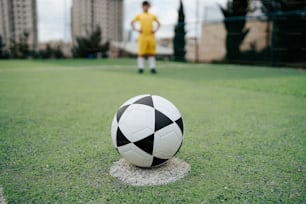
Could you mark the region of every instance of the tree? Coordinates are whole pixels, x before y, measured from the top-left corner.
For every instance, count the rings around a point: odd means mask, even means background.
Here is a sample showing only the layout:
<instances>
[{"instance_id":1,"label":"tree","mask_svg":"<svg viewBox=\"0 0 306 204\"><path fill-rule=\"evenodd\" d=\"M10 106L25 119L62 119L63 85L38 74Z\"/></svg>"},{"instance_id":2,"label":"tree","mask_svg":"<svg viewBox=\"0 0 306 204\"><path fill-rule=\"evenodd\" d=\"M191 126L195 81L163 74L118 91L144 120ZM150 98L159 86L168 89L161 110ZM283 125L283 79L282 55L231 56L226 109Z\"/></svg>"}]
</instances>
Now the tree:
<instances>
[{"instance_id":1,"label":"tree","mask_svg":"<svg viewBox=\"0 0 306 204\"><path fill-rule=\"evenodd\" d=\"M228 4L226 9L220 6L220 8L224 16L224 24L227 31L226 42L226 59L230 61L240 59L240 46L247 34L248 34L249 30L245 28L246 19L246 15L248 11L248 0L231 0L233 1L228 1Z\"/></svg>"},{"instance_id":2,"label":"tree","mask_svg":"<svg viewBox=\"0 0 306 204\"><path fill-rule=\"evenodd\" d=\"M19 48L20 58L27 58L30 54L30 50L28 42L29 37L29 33L27 32L23 32L20 37L19 44Z\"/></svg>"},{"instance_id":3,"label":"tree","mask_svg":"<svg viewBox=\"0 0 306 204\"><path fill-rule=\"evenodd\" d=\"M50 59L51 58L60 59L65 58L64 54L62 50L62 47L60 45L56 45L52 47L48 42L46 45L46 48L43 50L39 50L39 52L38 53L34 53L36 58Z\"/></svg>"},{"instance_id":4,"label":"tree","mask_svg":"<svg viewBox=\"0 0 306 204\"><path fill-rule=\"evenodd\" d=\"M53 54L54 53L53 49L49 43L47 43L46 46L47 47L43 50L39 50L39 54L38 52L39 57L41 57L43 59L49 59L54 57Z\"/></svg>"},{"instance_id":5,"label":"tree","mask_svg":"<svg viewBox=\"0 0 306 204\"><path fill-rule=\"evenodd\" d=\"M30 50L28 42L29 37L29 33L25 32L23 32L19 37L19 42L16 42L14 38L11 38L10 41L10 53L13 58L28 58L26 57L30 56Z\"/></svg>"},{"instance_id":6,"label":"tree","mask_svg":"<svg viewBox=\"0 0 306 204\"><path fill-rule=\"evenodd\" d=\"M4 59L9 57L8 56L6 49L5 51L5 45L3 41L1 34L0 36L0 59Z\"/></svg>"},{"instance_id":7,"label":"tree","mask_svg":"<svg viewBox=\"0 0 306 204\"><path fill-rule=\"evenodd\" d=\"M175 61L186 61L185 57L186 53L185 47L186 43L185 37L186 33L185 28L185 18L184 9L183 5L182 0L180 0L180 6L178 12L178 22L175 27L175 33L173 41L174 53L174 57Z\"/></svg>"},{"instance_id":8,"label":"tree","mask_svg":"<svg viewBox=\"0 0 306 204\"><path fill-rule=\"evenodd\" d=\"M56 59L60 59L64 58L64 54L62 50L61 46L57 45L59 46L56 46L55 50L54 48L54 56Z\"/></svg>"},{"instance_id":9,"label":"tree","mask_svg":"<svg viewBox=\"0 0 306 204\"><path fill-rule=\"evenodd\" d=\"M77 37L75 46L72 49L73 56L77 58L96 58L98 53L102 53L102 55L105 55L109 49L108 42L104 43L106 44L101 45L102 38L101 35L101 30L98 26L93 32L86 37Z\"/></svg>"},{"instance_id":10,"label":"tree","mask_svg":"<svg viewBox=\"0 0 306 204\"><path fill-rule=\"evenodd\" d=\"M306 5L306 1L302 0L261 0L264 7L262 9L266 14L268 18L273 24L273 28L270 45L270 57L273 64L281 62L305 62L306 32L306 21L305 12L299 12L300 10L305 9Z\"/></svg>"},{"instance_id":11,"label":"tree","mask_svg":"<svg viewBox=\"0 0 306 204\"><path fill-rule=\"evenodd\" d=\"M19 44L14 40L16 39L12 38L10 40L10 44L9 48L10 54L12 58L18 58L19 56Z\"/></svg>"}]
</instances>

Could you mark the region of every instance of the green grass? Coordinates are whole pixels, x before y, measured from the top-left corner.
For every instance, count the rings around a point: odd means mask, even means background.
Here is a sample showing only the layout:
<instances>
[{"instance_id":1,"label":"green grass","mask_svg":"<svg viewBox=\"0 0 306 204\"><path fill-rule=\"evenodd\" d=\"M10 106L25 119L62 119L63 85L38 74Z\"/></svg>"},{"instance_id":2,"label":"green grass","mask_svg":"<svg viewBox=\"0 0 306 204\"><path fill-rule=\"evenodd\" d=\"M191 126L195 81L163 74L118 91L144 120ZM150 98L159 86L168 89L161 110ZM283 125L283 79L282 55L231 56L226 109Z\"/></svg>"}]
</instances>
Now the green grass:
<instances>
[{"instance_id":1,"label":"green grass","mask_svg":"<svg viewBox=\"0 0 306 204\"><path fill-rule=\"evenodd\" d=\"M0 184L4 189L4 195L8 203L203 203L306 203L306 71L248 66L199 64L199 65L158 62L158 75L154 76L147 72L143 75L136 74L134 60L72 60L50 61L0 61ZM109 167L120 158L111 143L110 128L112 118L119 106L131 96L148 93L164 96L175 103L182 113L185 125L185 140L180 152L177 156L190 164L192 169L188 177L170 185L153 187L133 187L120 182L109 175Z\"/></svg>"}]
</instances>

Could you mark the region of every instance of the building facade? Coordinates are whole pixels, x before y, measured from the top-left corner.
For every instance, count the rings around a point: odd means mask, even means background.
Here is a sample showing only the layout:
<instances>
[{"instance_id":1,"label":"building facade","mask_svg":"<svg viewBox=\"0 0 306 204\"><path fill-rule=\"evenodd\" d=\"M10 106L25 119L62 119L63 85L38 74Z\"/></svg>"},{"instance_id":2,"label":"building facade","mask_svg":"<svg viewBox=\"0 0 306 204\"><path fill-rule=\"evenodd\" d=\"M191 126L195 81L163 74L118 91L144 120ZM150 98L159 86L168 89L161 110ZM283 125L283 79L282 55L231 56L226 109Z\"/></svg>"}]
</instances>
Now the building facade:
<instances>
[{"instance_id":1,"label":"building facade","mask_svg":"<svg viewBox=\"0 0 306 204\"><path fill-rule=\"evenodd\" d=\"M186 49L187 53L186 57L188 61L212 62L215 61L224 61L226 56L226 38L227 32L224 26L224 22L217 22L215 23L204 23L202 26L202 36L201 36L198 48L198 59L196 59L196 52L195 41L187 40ZM259 53L268 47L269 43L269 39L270 35L267 31L267 28L272 29L272 25L271 23L259 20L247 20L245 27L250 30L247 35L243 41L240 46L240 51L242 52L253 51Z\"/></svg>"},{"instance_id":2,"label":"building facade","mask_svg":"<svg viewBox=\"0 0 306 204\"><path fill-rule=\"evenodd\" d=\"M76 38L82 36L86 36L98 27L102 28L101 29L102 41L122 41L123 35L123 0L73 0L72 4L71 13L71 29L72 39L74 42Z\"/></svg>"},{"instance_id":3,"label":"building facade","mask_svg":"<svg viewBox=\"0 0 306 204\"><path fill-rule=\"evenodd\" d=\"M23 34L26 33L28 34L28 42L31 49L36 49L37 45L38 38L37 25L37 9L36 0L0 0L0 34L5 44L5 48L9 48L12 41L19 42Z\"/></svg>"}]
</instances>

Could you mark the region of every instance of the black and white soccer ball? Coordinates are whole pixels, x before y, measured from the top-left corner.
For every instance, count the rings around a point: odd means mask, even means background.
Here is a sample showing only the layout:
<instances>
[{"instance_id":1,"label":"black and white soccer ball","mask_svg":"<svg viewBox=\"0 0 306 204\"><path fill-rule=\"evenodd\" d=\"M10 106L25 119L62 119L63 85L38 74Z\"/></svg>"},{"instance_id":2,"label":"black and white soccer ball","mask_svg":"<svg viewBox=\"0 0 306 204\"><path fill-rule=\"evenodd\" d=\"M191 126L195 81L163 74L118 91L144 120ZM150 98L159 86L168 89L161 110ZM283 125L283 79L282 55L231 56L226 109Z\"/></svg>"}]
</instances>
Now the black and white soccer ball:
<instances>
[{"instance_id":1,"label":"black and white soccer ball","mask_svg":"<svg viewBox=\"0 0 306 204\"><path fill-rule=\"evenodd\" d=\"M115 115L112 124L111 132L113 144L121 156L133 164L140 167L153 167L161 165L178 153L183 141L183 121L179 110L169 101L161 96L151 95L141 95L132 98L125 102L119 109Z\"/></svg>"}]
</instances>

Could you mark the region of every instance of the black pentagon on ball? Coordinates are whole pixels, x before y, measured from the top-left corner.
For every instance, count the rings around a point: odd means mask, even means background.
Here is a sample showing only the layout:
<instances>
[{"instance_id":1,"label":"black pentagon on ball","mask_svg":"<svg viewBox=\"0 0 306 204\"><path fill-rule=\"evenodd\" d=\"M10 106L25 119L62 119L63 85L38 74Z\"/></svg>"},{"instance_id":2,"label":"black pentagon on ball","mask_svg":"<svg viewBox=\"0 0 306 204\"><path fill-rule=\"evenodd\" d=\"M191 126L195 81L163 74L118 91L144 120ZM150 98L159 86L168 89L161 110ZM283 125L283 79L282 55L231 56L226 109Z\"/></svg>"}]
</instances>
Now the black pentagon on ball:
<instances>
[{"instance_id":1,"label":"black pentagon on ball","mask_svg":"<svg viewBox=\"0 0 306 204\"><path fill-rule=\"evenodd\" d=\"M117 130L116 139L117 147L123 146L127 144L131 143L124 135L118 126Z\"/></svg>"},{"instance_id":2,"label":"black pentagon on ball","mask_svg":"<svg viewBox=\"0 0 306 204\"><path fill-rule=\"evenodd\" d=\"M157 110L155 110L155 131L157 131L173 123L174 122L165 115L159 111Z\"/></svg>"},{"instance_id":3,"label":"black pentagon on ball","mask_svg":"<svg viewBox=\"0 0 306 204\"><path fill-rule=\"evenodd\" d=\"M152 155L153 151L154 141L154 134L151 135L143 139L136 142L133 143L142 150L151 155Z\"/></svg>"},{"instance_id":4,"label":"black pentagon on ball","mask_svg":"<svg viewBox=\"0 0 306 204\"><path fill-rule=\"evenodd\" d=\"M151 167L155 167L160 165L166 162L167 161L169 160L167 159L162 159L155 157L153 157L153 161L152 162Z\"/></svg>"},{"instance_id":5,"label":"black pentagon on ball","mask_svg":"<svg viewBox=\"0 0 306 204\"><path fill-rule=\"evenodd\" d=\"M146 105L152 107L154 107L153 102L152 96L146 96L142 98L137 100L137 101L133 103L135 104L139 104Z\"/></svg>"},{"instance_id":6,"label":"black pentagon on ball","mask_svg":"<svg viewBox=\"0 0 306 204\"><path fill-rule=\"evenodd\" d=\"M126 105L122 107L118 110L118 111L116 116L117 120L118 123L121 117L125 111L129 106L130 105Z\"/></svg>"},{"instance_id":7,"label":"black pentagon on ball","mask_svg":"<svg viewBox=\"0 0 306 204\"><path fill-rule=\"evenodd\" d=\"M179 127L183 135L184 131L184 127L182 118L179 118L179 119L174 122L179 126Z\"/></svg>"}]
</instances>

